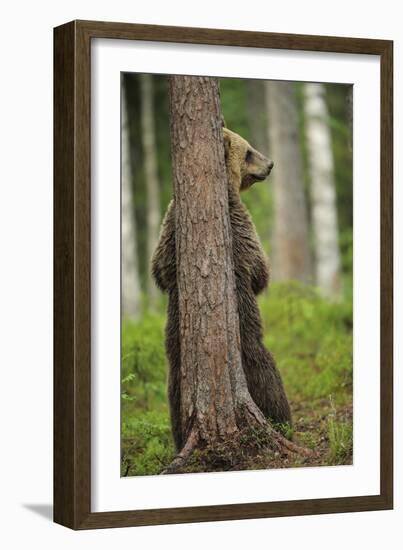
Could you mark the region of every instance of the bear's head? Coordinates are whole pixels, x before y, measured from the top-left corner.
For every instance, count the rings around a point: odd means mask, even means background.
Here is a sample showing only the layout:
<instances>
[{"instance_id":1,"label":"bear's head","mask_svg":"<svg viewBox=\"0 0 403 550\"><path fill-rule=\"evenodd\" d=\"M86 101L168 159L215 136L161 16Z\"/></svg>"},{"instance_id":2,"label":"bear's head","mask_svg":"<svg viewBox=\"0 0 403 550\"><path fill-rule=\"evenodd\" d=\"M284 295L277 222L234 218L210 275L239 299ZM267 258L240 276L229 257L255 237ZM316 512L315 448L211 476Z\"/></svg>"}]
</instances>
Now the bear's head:
<instances>
[{"instance_id":1,"label":"bear's head","mask_svg":"<svg viewBox=\"0 0 403 550\"><path fill-rule=\"evenodd\" d=\"M223 127L223 132L225 156L225 160L229 179L235 191L243 191L251 187L255 182L265 180L273 167L273 162L253 148L247 141L237 134Z\"/></svg>"}]
</instances>

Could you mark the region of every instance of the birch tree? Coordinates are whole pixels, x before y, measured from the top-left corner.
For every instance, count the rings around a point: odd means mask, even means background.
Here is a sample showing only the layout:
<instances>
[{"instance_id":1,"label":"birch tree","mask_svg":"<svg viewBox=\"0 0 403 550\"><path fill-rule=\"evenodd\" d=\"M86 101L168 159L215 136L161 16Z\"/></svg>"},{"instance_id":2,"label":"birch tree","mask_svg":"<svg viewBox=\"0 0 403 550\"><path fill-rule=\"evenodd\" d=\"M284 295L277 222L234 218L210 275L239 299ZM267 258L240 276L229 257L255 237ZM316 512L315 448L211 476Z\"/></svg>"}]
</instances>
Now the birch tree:
<instances>
[{"instance_id":1,"label":"birch tree","mask_svg":"<svg viewBox=\"0 0 403 550\"><path fill-rule=\"evenodd\" d=\"M140 293L139 272L137 248L137 239L134 206L132 188L132 176L130 158L130 148L129 129L126 90L123 85L121 100L121 118L122 122L121 141L121 159L122 181L122 301L123 315L128 318L137 319L140 312Z\"/></svg>"},{"instance_id":2,"label":"birch tree","mask_svg":"<svg viewBox=\"0 0 403 550\"><path fill-rule=\"evenodd\" d=\"M338 227L333 155L329 122L329 115L326 102L324 85L319 83L305 83L304 88L305 127L307 143L310 180L311 214L312 218L316 283L325 297L336 298L340 297L341 287L341 262L338 238Z\"/></svg>"},{"instance_id":3,"label":"birch tree","mask_svg":"<svg viewBox=\"0 0 403 550\"><path fill-rule=\"evenodd\" d=\"M147 266L151 266L151 258L158 242L160 223L160 199L157 163L157 155L155 137L155 127L153 97L153 85L152 76L148 74L142 74L140 79L141 87L141 130L144 160L144 172L147 195ZM152 278L150 269L148 267L147 282L147 292L150 309L154 309L158 299L158 291Z\"/></svg>"},{"instance_id":4,"label":"birch tree","mask_svg":"<svg viewBox=\"0 0 403 550\"><path fill-rule=\"evenodd\" d=\"M312 270L308 228L307 206L304 188L303 166L301 156L297 109L294 85L290 82L283 82L265 81L265 88L266 104L268 116L268 131L271 157L274 161L273 180L274 225L273 234L272 271L274 280L297 280L307 283L312 281Z\"/></svg>"}]
</instances>

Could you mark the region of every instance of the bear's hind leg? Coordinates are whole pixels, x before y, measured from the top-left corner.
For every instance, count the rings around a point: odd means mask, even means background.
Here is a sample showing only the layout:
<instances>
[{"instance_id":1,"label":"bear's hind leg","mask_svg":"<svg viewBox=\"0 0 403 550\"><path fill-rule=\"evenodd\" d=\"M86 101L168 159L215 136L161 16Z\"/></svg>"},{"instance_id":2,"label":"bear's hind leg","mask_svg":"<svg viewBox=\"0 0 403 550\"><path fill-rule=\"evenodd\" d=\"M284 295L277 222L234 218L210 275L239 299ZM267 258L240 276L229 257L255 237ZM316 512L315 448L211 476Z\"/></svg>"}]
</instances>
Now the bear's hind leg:
<instances>
[{"instance_id":1,"label":"bear's hind leg","mask_svg":"<svg viewBox=\"0 0 403 550\"><path fill-rule=\"evenodd\" d=\"M248 388L252 398L265 416L278 426L285 425L291 425L291 414L290 407L285 392L281 378L271 354L260 344L257 350L255 349L253 354L243 354L244 369L246 376Z\"/></svg>"},{"instance_id":2,"label":"bear's hind leg","mask_svg":"<svg viewBox=\"0 0 403 550\"><path fill-rule=\"evenodd\" d=\"M168 319L166 329L166 351L169 363L168 386L168 397L172 432L176 451L179 452L183 446L183 441L181 417L181 380L179 323L178 300L177 291L170 293L168 309Z\"/></svg>"},{"instance_id":3,"label":"bear's hind leg","mask_svg":"<svg viewBox=\"0 0 403 550\"><path fill-rule=\"evenodd\" d=\"M171 364L168 379L168 394L170 414L172 433L176 452L179 452L183 448L181 423L180 390L180 376L179 378L180 369L179 365Z\"/></svg>"}]
</instances>

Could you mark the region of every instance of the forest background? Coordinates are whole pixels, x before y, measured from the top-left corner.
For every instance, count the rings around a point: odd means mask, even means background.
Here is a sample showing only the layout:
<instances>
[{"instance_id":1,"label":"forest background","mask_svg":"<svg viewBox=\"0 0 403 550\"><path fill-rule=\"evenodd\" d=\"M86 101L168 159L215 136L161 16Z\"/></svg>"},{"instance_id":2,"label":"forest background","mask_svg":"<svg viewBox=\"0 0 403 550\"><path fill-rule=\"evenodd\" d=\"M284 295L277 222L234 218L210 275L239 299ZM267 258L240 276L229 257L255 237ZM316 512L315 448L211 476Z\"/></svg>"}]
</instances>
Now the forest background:
<instances>
[{"instance_id":1,"label":"forest background","mask_svg":"<svg viewBox=\"0 0 403 550\"><path fill-rule=\"evenodd\" d=\"M282 375L293 413L293 439L316 451L314 459L285 462L281 466L295 466L348 464L352 462L352 303L353 197L352 174L352 87L339 84L299 83L233 79L220 79L221 103L227 127L243 136L258 150L274 161L274 169L268 180L255 185L241 196L249 210L264 248L270 259L272 284L259 300L265 331L265 343L274 355ZM161 221L172 194L167 76L126 74L122 78L122 356L121 476L158 474L170 463L174 454L171 436L166 391L167 367L164 346L166 299L156 288L150 273L150 259L157 243ZM270 463L257 457L256 462L247 465L254 468L279 467L279 463Z\"/></svg>"}]
</instances>

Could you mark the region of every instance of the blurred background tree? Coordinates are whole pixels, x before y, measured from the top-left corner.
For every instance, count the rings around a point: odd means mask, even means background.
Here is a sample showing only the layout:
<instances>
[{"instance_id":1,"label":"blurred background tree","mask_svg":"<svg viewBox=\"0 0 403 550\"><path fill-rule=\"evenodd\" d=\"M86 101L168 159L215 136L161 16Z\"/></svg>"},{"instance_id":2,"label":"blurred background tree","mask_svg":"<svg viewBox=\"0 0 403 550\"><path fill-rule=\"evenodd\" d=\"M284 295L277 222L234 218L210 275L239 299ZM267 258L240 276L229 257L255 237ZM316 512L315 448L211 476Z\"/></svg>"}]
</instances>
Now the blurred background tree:
<instances>
[{"instance_id":1,"label":"blurred background tree","mask_svg":"<svg viewBox=\"0 0 403 550\"><path fill-rule=\"evenodd\" d=\"M341 273L335 181L334 172L334 163L329 122L329 116L325 96L325 87L319 83L305 83L304 88L304 107L309 177L309 184L311 206L313 243L315 262L315 279L318 286L324 295L330 298L339 298L341 293Z\"/></svg>"},{"instance_id":2,"label":"blurred background tree","mask_svg":"<svg viewBox=\"0 0 403 550\"><path fill-rule=\"evenodd\" d=\"M293 82L267 81L265 85L266 105L268 117L267 127L268 131L270 152L276 167L273 171L274 223L272 242L273 255L272 260L272 271L274 280L296 280L306 283L313 283L312 271L311 250L309 239L307 200L304 185L304 177L296 91Z\"/></svg>"},{"instance_id":3,"label":"blurred background tree","mask_svg":"<svg viewBox=\"0 0 403 550\"><path fill-rule=\"evenodd\" d=\"M353 263L352 108L352 86L339 84L301 83L220 78L221 104L227 127L238 133L274 162L274 169L268 180L255 185L241 196L250 212L263 245L270 259L273 283L260 299L268 345L275 355L296 414L296 408L301 411L302 429L296 424L296 431L312 438L312 445L327 445L327 461L346 461L351 453L351 420L347 411L352 402L352 279ZM122 77L122 303L123 321L122 344L122 475L158 472L171 458L169 425L165 393L164 325L165 321L166 297L157 291L150 276L150 257L157 241L160 223L173 194L170 149L167 76L163 75L143 75L131 73ZM331 428L324 411L333 419ZM318 425L312 419L322 418ZM339 419L342 409L344 421Z\"/></svg>"},{"instance_id":4,"label":"blurred background tree","mask_svg":"<svg viewBox=\"0 0 403 550\"><path fill-rule=\"evenodd\" d=\"M124 252L122 255L122 308L124 317L134 319L138 319L140 315L140 288L138 258L137 245L137 226L135 218L135 213L132 183L133 180L130 159L130 144L128 114L127 101L127 90L125 86L122 90L122 100L121 104L122 114L122 134L121 138L122 164L122 229L122 248Z\"/></svg>"},{"instance_id":5,"label":"blurred background tree","mask_svg":"<svg viewBox=\"0 0 403 550\"><path fill-rule=\"evenodd\" d=\"M158 157L156 143L155 130L154 88L152 75L143 73L140 77L141 101L141 130L144 170L144 178L147 183L146 188L146 210L147 214L146 235L147 246L146 265L150 266L152 256L158 242L159 231L161 218L160 206L160 186L158 176ZM146 274L148 305L151 309L155 309L158 299L158 292L156 286L153 281L149 268Z\"/></svg>"}]
</instances>

